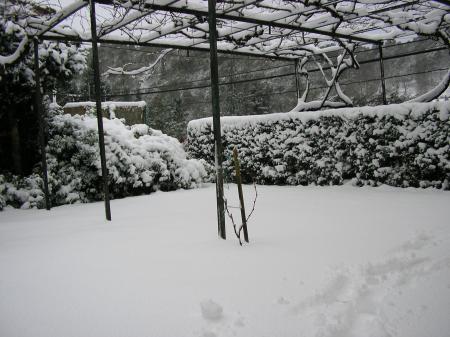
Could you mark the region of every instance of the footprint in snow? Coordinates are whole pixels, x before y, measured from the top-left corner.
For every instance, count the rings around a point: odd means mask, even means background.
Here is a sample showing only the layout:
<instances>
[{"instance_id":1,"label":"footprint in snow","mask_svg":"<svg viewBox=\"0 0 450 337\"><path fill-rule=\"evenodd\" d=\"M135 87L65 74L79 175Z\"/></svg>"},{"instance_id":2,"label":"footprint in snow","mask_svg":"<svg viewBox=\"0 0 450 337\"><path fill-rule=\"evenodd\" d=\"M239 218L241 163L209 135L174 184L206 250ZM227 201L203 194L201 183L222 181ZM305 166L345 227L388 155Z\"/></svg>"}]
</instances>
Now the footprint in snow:
<instances>
[{"instance_id":1,"label":"footprint in snow","mask_svg":"<svg viewBox=\"0 0 450 337\"><path fill-rule=\"evenodd\" d=\"M234 324L235 326L240 327L244 327L245 325L244 319L243 317L239 317L235 320Z\"/></svg>"},{"instance_id":2,"label":"footprint in snow","mask_svg":"<svg viewBox=\"0 0 450 337\"><path fill-rule=\"evenodd\" d=\"M202 335L201 337L217 337L217 336L214 332L210 331L205 331Z\"/></svg>"},{"instance_id":3,"label":"footprint in snow","mask_svg":"<svg viewBox=\"0 0 450 337\"><path fill-rule=\"evenodd\" d=\"M290 304L290 302L282 296L278 298L277 303L281 305Z\"/></svg>"},{"instance_id":4,"label":"footprint in snow","mask_svg":"<svg viewBox=\"0 0 450 337\"><path fill-rule=\"evenodd\" d=\"M202 317L206 320L216 322L222 320L223 316L223 309L221 305L217 303L210 299L209 300L203 301L200 304Z\"/></svg>"},{"instance_id":5,"label":"footprint in snow","mask_svg":"<svg viewBox=\"0 0 450 337\"><path fill-rule=\"evenodd\" d=\"M396 252L405 253L410 252L419 251L424 248L431 243L431 244L435 244L435 242L433 242L434 237L424 232L421 232L416 234L414 238L407 241L392 251L395 253Z\"/></svg>"}]
</instances>

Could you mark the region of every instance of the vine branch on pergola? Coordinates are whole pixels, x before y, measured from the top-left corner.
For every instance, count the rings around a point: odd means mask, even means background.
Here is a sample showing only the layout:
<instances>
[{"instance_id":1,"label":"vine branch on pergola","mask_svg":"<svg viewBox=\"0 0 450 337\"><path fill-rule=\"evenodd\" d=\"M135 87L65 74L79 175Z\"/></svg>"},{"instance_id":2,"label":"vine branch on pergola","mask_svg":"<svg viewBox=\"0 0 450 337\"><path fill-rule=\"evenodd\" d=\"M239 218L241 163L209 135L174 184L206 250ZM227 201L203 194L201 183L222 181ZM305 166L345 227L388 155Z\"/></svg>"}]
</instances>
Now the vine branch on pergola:
<instances>
[{"instance_id":1,"label":"vine branch on pergola","mask_svg":"<svg viewBox=\"0 0 450 337\"><path fill-rule=\"evenodd\" d=\"M377 44L392 40L422 36L438 39L450 48L449 30L450 16L448 2L417 0L388 1L384 0L322 1L244 0L240 1L218 1L216 7L218 41L217 48L218 52L258 56L284 60L297 60L307 57L321 59L331 65L326 55L336 51L345 55L331 67L334 72L329 80L322 71L327 83L327 90L320 103L306 102L310 87L304 62L299 62L301 75L307 79L306 92L299 96L298 110L351 105L351 101L342 91L339 85L339 77L346 69L358 67L354 55L346 46L360 44ZM209 50L208 1L196 0L142 0L136 1L114 0L98 0L96 4L104 10L97 14L99 42L111 42L115 43L199 50ZM47 2L50 9L45 15L38 15L18 20L25 33L16 43L17 49L9 55L0 54L0 63L7 66L25 52L33 36L61 41L91 42L90 31L83 26L90 22L82 12L88 1L75 0L63 8L58 9L48 1L44 0L41 5ZM428 99L449 85L447 74L435 90L426 95L421 95L419 99ZM110 69L112 73L135 74L137 70L128 70L126 66ZM328 96L334 87L339 102L332 101ZM32 0L18 0L19 6L32 4ZM80 19L77 26L73 21L78 15Z\"/></svg>"},{"instance_id":2,"label":"vine branch on pergola","mask_svg":"<svg viewBox=\"0 0 450 337\"><path fill-rule=\"evenodd\" d=\"M124 69L134 63L128 63L120 67L109 67L108 65L108 70L103 73L102 76L119 75L129 75L131 76L144 75L143 79L147 78L154 72L155 68L169 52L174 49L165 49L160 52L155 60L150 64L146 66L131 70Z\"/></svg>"},{"instance_id":3,"label":"vine branch on pergola","mask_svg":"<svg viewBox=\"0 0 450 337\"><path fill-rule=\"evenodd\" d=\"M324 95L321 99L307 102L307 98L310 90L310 79L307 67L307 64L310 58L304 57L297 65L296 73L305 78L305 88L301 96L299 91L297 94L298 100L296 107L290 111L310 111L319 110L325 107L334 108L344 107L353 105L352 101L342 90L339 84L339 78L344 71L351 68L358 69L359 65L354 54L355 45L351 45L347 44L341 53L336 58L336 66L332 61L325 53L320 55L312 57L313 61L319 69L327 85L326 91ZM331 78L328 79L323 67L321 63L317 60L319 56L327 63L331 72ZM334 88L340 101L327 100L333 87Z\"/></svg>"}]
</instances>

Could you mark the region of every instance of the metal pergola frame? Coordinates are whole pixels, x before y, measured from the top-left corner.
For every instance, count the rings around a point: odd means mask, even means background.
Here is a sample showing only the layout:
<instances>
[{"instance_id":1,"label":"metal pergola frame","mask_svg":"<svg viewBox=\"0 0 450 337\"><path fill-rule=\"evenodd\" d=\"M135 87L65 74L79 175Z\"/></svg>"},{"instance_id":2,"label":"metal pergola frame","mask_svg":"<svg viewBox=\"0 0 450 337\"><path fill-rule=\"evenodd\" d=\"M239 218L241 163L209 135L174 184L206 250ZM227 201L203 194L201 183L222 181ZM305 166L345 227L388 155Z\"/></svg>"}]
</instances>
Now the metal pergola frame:
<instances>
[{"instance_id":1,"label":"metal pergola frame","mask_svg":"<svg viewBox=\"0 0 450 337\"><path fill-rule=\"evenodd\" d=\"M40 40L48 40L70 42L90 42L92 47L98 132L106 219L111 221L111 213L101 105L98 43L181 49L199 51L210 51L211 96L215 150L218 233L221 238L226 239L223 185L223 149L221 141L218 53L246 56L255 56L277 60L290 61L297 63L298 59L309 55L341 50L349 44L372 44L379 48L383 96L383 101L386 102L385 94L382 44L385 39L371 37L369 33L386 27L373 26L349 32L339 26L343 23L347 25L355 24L362 19L384 21L383 13L403 9L416 4L427 4L431 1L395 0L393 5L386 1L380 1L381 5L365 12L344 14L333 11L333 6L340 1L331 0L322 4L323 8L316 8L307 1L298 1L238 0L222 1L210 0L196 1L192 6L188 5L188 0L78 0L57 13L49 20L45 21L34 20L29 23L34 39L34 50L36 77L36 106L39 116L42 169L46 204L46 208L50 210L50 206L44 136L45 121L43 117L42 98L39 77L39 62L38 45ZM173 15L172 21L162 22L158 25L137 27L136 30L146 30L146 36L124 38L123 35L111 35L112 33L125 30L128 26L158 12ZM90 36L79 34L66 28L57 29L57 26L74 14L89 5L90 19ZM108 23L103 22L97 28L95 3L102 5L116 6L124 15ZM320 14L330 6L330 18L322 22ZM253 9L262 11L260 16L251 14ZM304 23L298 21L305 16L312 20ZM435 1L446 6L450 6L450 1ZM406 35L411 35L411 29L404 29ZM400 24L407 25L412 22L408 19ZM222 24L230 25L224 29L218 29ZM425 20L425 10L422 17L416 20ZM247 34L243 43L241 34ZM354 1L354 10L358 1ZM274 41L279 44L270 45ZM174 35L179 38L171 39Z\"/></svg>"}]
</instances>

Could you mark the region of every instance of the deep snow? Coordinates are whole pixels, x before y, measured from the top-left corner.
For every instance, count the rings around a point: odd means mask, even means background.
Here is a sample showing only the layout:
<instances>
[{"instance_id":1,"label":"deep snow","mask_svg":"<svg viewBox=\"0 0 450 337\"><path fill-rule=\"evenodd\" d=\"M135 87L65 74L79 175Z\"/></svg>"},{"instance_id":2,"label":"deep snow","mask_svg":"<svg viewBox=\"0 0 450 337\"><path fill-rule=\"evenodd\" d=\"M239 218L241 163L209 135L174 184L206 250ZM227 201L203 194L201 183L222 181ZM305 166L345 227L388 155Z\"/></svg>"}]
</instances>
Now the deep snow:
<instances>
[{"instance_id":1,"label":"deep snow","mask_svg":"<svg viewBox=\"0 0 450 337\"><path fill-rule=\"evenodd\" d=\"M0 337L52 337L231 336L327 336L340 337L427 336L442 337L450 335L450 229L449 215L450 193L441 191L387 188L258 186L259 195L254 215L249 224L250 245L240 247L227 224L228 241L221 241L217 235L214 185L196 190L154 193L150 195L112 201L112 222L103 221L103 203L62 206L49 211L8 209L0 214ZM245 186L247 204L251 203L253 191L251 186ZM225 191L231 200L237 195L235 184Z\"/></svg>"}]
</instances>

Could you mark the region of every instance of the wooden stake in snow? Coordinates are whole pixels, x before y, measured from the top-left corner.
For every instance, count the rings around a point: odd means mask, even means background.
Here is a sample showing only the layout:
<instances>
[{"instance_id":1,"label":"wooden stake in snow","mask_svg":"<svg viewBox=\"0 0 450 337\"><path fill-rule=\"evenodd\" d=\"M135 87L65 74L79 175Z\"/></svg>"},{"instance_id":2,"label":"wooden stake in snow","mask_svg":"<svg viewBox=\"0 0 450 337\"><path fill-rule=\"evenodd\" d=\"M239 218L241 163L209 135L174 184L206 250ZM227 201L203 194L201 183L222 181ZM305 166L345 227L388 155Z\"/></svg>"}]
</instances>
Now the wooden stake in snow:
<instances>
[{"instance_id":1,"label":"wooden stake in snow","mask_svg":"<svg viewBox=\"0 0 450 337\"><path fill-rule=\"evenodd\" d=\"M238 191L240 203L241 216L242 220L242 227L244 234L244 238L247 243L249 242L247 226L247 219L245 213L245 208L243 196L242 185L241 175L240 170L240 166L237 149L238 148L234 147L233 152L233 156L235 168L236 179L236 183L238 187Z\"/></svg>"}]
</instances>

